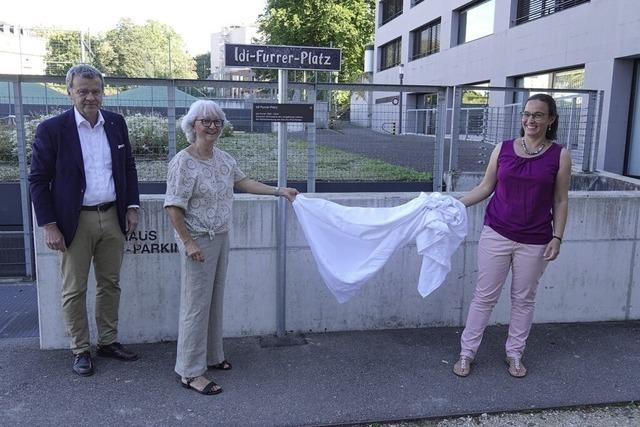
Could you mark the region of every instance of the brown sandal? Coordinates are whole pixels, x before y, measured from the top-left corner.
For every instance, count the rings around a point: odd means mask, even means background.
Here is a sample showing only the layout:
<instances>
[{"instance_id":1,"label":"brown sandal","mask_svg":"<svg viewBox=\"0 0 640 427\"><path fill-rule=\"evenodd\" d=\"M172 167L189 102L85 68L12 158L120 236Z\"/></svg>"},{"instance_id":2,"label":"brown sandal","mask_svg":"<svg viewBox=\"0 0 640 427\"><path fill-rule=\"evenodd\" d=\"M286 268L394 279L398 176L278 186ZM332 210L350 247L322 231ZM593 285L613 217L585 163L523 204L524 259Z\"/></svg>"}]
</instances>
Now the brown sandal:
<instances>
[{"instance_id":1,"label":"brown sandal","mask_svg":"<svg viewBox=\"0 0 640 427\"><path fill-rule=\"evenodd\" d=\"M527 373L527 369L522 363L521 358L510 357L506 357L505 361L508 366L508 372L512 377L519 378L525 377Z\"/></svg>"},{"instance_id":2,"label":"brown sandal","mask_svg":"<svg viewBox=\"0 0 640 427\"><path fill-rule=\"evenodd\" d=\"M223 361L217 364L212 365L208 365L208 366L209 369L226 370L224 371L233 369L232 368L232 366L227 360L223 360Z\"/></svg>"},{"instance_id":3,"label":"brown sandal","mask_svg":"<svg viewBox=\"0 0 640 427\"><path fill-rule=\"evenodd\" d=\"M471 371L471 366L474 360L466 356L460 356L459 360L454 364L453 370L454 374L461 377L465 377L469 375Z\"/></svg>"},{"instance_id":4,"label":"brown sandal","mask_svg":"<svg viewBox=\"0 0 640 427\"><path fill-rule=\"evenodd\" d=\"M213 395L221 393L223 389L219 385L214 382L209 380L204 377L200 376L201 377L195 377L181 378L180 380L182 387L186 388L191 389L201 394L206 395ZM204 378L208 383L201 389L194 387L193 382L199 378Z\"/></svg>"}]
</instances>

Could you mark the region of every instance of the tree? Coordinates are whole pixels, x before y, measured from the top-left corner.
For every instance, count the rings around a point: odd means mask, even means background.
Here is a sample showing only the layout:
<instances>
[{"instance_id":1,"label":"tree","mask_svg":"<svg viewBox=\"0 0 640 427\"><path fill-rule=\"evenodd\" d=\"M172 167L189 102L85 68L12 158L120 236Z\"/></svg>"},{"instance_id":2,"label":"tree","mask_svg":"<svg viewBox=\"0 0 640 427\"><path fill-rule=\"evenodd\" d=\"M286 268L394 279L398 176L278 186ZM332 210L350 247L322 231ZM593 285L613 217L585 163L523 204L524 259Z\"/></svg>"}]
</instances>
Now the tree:
<instances>
[{"instance_id":1,"label":"tree","mask_svg":"<svg viewBox=\"0 0 640 427\"><path fill-rule=\"evenodd\" d=\"M484 105L488 104L488 98L489 96L488 91L467 90L463 92L463 104L477 104Z\"/></svg>"},{"instance_id":2,"label":"tree","mask_svg":"<svg viewBox=\"0 0 640 427\"><path fill-rule=\"evenodd\" d=\"M114 29L108 31L97 42L95 48L96 65L105 73L112 76L136 77L175 78L196 78L195 61L186 52L182 38L170 27L156 21L149 20L143 25L137 25L128 19L122 19Z\"/></svg>"},{"instance_id":3,"label":"tree","mask_svg":"<svg viewBox=\"0 0 640 427\"><path fill-rule=\"evenodd\" d=\"M77 31L67 31L55 30L51 31L41 30L38 33L47 38L47 52L45 56L45 73L49 75L66 75L67 70L72 66L84 60L90 63L92 58L91 49L91 44L94 38Z\"/></svg>"},{"instance_id":4,"label":"tree","mask_svg":"<svg viewBox=\"0 0 640 427\"><path fill-rule=\"evenodd\" d=\"M263 13L258 19L259 29L263 37L262 41L268 44L283 45L294 45L327 47L331 46L342 49L342 68L339 74L339 81L350 82L357 80L363 71L363 56L365 46L373 41L375 6L375 0L267 0L267 4Z\"/></svg>"},{"instance_id":5,"label":"tree","mask_svg":"<svg viewBox=\"0 0 640 427\"><path fill-rule=\"evenodd\" d=\"M196 71L198 79L206 79L210 76L211 72L211 55L209 51L207 53L199 55L194 58L196 65Z\"/></svg>"}]
</instances>

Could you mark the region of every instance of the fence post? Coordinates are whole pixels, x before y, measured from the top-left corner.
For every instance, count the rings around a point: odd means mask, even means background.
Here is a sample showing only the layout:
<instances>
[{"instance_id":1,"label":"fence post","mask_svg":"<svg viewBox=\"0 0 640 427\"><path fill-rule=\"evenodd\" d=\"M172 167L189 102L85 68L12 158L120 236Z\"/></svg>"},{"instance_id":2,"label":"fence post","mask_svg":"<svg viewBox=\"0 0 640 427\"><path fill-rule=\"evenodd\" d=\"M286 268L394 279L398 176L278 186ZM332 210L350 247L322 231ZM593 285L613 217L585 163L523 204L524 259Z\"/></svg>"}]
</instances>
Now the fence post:
<instances>
[{"instance_id":1,"label":"fence post","mask_svg":"<svg viewBox=\"0 0 640 427\"><path fill-rule=\"evenodd\" d=\"M311 193L315 193L316 173L316 129L315 116L317 92L314 85L313 89L308 91L308 102L314 104L314 121L307 124L308 135L307 152L308 157L307 174L307 192Z\"/></svg>"},{"instance_id":2,"label":"fence post","mask_svg":"<svg viewBox=\"0 0 640 427\"><path fill-rule=\"evenodd\" d=\"M168 160L172 159L175 155L177 151L176 142L176 114L175 91L175 80L169 80L167 87L167 99L168 137Z\"/></svg>"},{"instance_id":3,"label":"fence post","mask_svg":"<svg viewBox=\"0 0 640 427\"><path fill-rule=\"evenodd\" d=\"M522 118L521 113L525 111L526 107L527 100L531 95L530 96L530 91L524 91L522 92L523 96L521 100L520 99L521 105L519 113L519 117L516 135L520 136L520 133L519 133L522 128Z\"/></svg>"},{"instance_id":4,"label":"fence post","mask_svg":"<svg viewBox=\"0 0 640 427\"><path fill-rule=\"evenodd\" d=\"M452 88L453 93L452 96L453 100L450 139L449 168L449 173L452 173L458 169L458 155L459 145L460 125L460 121L462 97L462 89L454 85Z\"/></svg>"},{"instance_id":5,"label":"fence post","mask_svg":"<svg viewBox=\"0 0 640 427\"><path fill-rule=\"evenodd\" d=\"M446 98L446 92L447 88L438 88L437 97L436 137L434 152L433 179L433 190L437 192L442 191L443 181L443 170L444 146L446 122L447 105Z\"/></svg>"},{"instance_id":6,"label":"fence post","mask_svg":"<svg viewBox=\"0 0 640 427\"><path fill-rule=\"evenodd\" d=\"M25 273L30 279L34 278L33 264L32 231L32 225L30 204L29 197L29 190L26 153L26 141L21 86L21 80L20 76L15 76L13 83L13 89L15 104L15 118L17 138L17 151L19 167L22 217L25 264Z\"/></svg>"},{"instance_id":7,"label":"fence post","mask_svg":"<svg viewBox=\"0 0 640 427\"><path fill-rule=\"evenodd\" d=\"M589 92L588 100L586 124L582 160L582 172L590 172L591 153L592 141L594 134L594 130L595 128L594 123L596 115L596 97L597 91Z\"/></svg>"},{"instance_id":8,"label":"fence post","mask_svg":"<svg viewBox=\"0 0 640 427\"><path fill-rule=\"evenodd\" d=\"M592 152L594 153L591 159L590 171L592 172L597 169L597 162L601 129L602 117L603 102L604 96L604 91L600 90L598 93L598 109L596 123L596 131L595 129L593 148Z\"/></svg>"}]
</instances>

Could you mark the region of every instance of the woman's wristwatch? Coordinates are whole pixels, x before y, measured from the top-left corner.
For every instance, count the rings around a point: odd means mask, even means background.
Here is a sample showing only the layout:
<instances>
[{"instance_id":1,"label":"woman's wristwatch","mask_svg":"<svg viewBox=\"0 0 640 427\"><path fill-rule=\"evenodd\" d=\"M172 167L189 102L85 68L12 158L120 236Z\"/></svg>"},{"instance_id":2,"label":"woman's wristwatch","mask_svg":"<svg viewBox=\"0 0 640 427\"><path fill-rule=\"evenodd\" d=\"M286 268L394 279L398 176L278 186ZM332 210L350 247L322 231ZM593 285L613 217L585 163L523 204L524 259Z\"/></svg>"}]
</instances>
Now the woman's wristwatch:
<instances>
[{"instance_id":1,"label":"woman's wristwatch","mask_svg":"<svg viewBox=\"0 0 640 427\"><path fill-rule=\"evenodd\" d=\"M280 187L276 187L274 190L273 196L278 197L280 196Z\"/></svg>"},{"instance_id":2,"label":"woman's wristwatch","mask_svg":"<svg viewBox=\"0 0 640 427\"><path fill-rule=\"evenodd\" d=\"M559 240L560 243L562 243L562 238L556 235L553 235L552 238L553 240L554 238Z\"/></svg>"}]
</instances>

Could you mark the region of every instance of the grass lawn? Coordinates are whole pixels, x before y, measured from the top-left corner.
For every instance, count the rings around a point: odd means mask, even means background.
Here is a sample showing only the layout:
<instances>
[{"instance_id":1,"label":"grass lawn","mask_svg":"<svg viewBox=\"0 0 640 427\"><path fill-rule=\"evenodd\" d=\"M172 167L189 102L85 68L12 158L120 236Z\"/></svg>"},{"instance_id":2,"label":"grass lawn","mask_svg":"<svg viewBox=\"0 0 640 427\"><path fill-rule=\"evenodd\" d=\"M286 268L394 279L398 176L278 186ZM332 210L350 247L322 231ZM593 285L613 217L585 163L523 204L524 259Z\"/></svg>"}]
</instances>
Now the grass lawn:
<instances>
[{"instance_id":1,"label":"grass lawn","mask_svg":"<svg viewBox=\"0 0 640 427\"><path fill-rule=\"evenodd\" d=\"M375 182L380 181L431 181L431 174L418 172L412 169L391 164L364 156L318 145L316 145L316 180L335 182L346 181ZM276 134L246 134L237 132L232 136L219 139L219 147L237 159L240 168L251 178L262 181L277 181L278 157ZM288 181L307 181L308 148L307 142L299 139L289 139L287 162ZM166 180L167 164L166 160L139 155L136 155L139 181L162 181ZM19 181L19 176L17 161L0 162L0 182Z\"/></svg>"}]
</instances>

